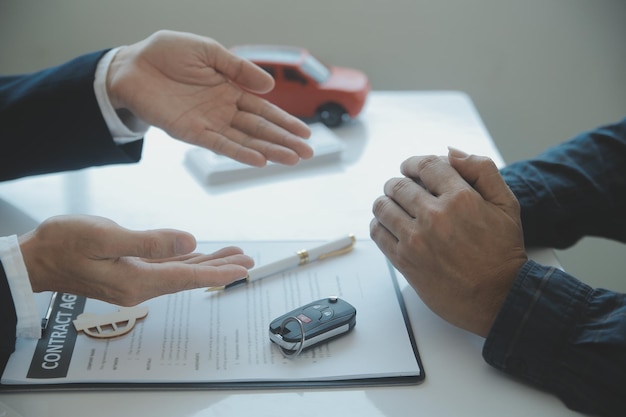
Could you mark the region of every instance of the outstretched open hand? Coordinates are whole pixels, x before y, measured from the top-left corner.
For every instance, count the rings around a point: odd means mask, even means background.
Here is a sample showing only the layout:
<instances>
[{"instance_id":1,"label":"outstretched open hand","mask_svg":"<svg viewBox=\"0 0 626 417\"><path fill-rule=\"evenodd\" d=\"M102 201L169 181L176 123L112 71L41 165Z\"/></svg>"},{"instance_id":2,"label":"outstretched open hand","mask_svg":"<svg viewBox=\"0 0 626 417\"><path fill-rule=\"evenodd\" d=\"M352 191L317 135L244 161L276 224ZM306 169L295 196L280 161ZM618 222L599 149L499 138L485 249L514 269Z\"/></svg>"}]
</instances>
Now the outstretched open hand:
<instances>
[{"instance_id":1,"label":"outstretched open hand","mask_svg":"<svg viewBox=\"0 0 626 417\"><path fill-rule=\"evenodd\" d=\"M203 147L253 166L263 166L269 161L290 165L311 157L314 152L304 139L311 134L306 124L251 92L261 93L269 91L275 86L272 77L256 65L233 54L213 39L192 34L168 31L159 31L144 40L120 49L111 64L107 77L107 88L111 102L116 109L126 109L145 122L163 129L170 135L180 140Z\"/></svg>"},{"instance_id":2,"label":"outstretched open hand","mask_svg":"<svg viewBox=\"0 0 626 417\"><path fill-rule=\"evenodd\" d=\"M19 237L21 249L33 290L37 292L49 290L66 292L89 297L124 306L132 306L157 296L189 289L224 285L247 275L247 269L253 266L253 260L236 247L226 247L212 254L192 253L196 246L195 237L185 232L169 229L142 231L128 230L105 218L92 216L58 216L46 220L34 230Z\"/></svg>"}]
</instances>

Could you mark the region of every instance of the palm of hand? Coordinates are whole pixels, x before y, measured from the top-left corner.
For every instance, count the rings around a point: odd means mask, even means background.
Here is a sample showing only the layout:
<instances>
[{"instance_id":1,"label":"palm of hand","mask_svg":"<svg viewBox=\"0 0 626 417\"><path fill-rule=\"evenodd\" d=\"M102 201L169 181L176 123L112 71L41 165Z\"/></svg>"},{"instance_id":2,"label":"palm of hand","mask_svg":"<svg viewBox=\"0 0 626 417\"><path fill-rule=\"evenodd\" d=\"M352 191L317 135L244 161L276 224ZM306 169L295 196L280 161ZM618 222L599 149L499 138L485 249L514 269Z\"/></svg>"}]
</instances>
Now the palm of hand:
<instances>
[{"instance_id":1,"label":"palm of hand","mask_svg":"<svg viewBox=\"0 0 626 417\"><path fill-rule=\"evenodd\" d=\"M159 32L142 42L120 49L110 66L107 78L107 85L112 104L116 109L125 108L143 121L163 129L173 137L192 144L204 147L250 165L263 166L269 160L290 165L312 156L312 149L300 138L309 136L310 130L304 123L250 92L261 93L268 91L274 86L271 76L250 62L235 56L213 40L193 35L168 32Z\"/></svg>"},{"instance_id":2,"label":"palm of hand","mask_svg":"<svg viewBox=\"0 0 626 417\"><path fill-rule=\"evenodd\" d=\"M254 101L255 97L229 81L211 67L203 66L199 63L177 62L160 69L147 63L141 72L142 76L131 82L142 92L142 96L135 96L136 103L130 101L129 106L138 117L149 123L160 127L172 136L190 143L207 147L220 153L220 146L227 146L219 139L226 138L241 143L250 139L248 133L252 133L253 127L244 123L237 123L246 118L244 107L246 101Z\"/></svg>"}]
</instances>

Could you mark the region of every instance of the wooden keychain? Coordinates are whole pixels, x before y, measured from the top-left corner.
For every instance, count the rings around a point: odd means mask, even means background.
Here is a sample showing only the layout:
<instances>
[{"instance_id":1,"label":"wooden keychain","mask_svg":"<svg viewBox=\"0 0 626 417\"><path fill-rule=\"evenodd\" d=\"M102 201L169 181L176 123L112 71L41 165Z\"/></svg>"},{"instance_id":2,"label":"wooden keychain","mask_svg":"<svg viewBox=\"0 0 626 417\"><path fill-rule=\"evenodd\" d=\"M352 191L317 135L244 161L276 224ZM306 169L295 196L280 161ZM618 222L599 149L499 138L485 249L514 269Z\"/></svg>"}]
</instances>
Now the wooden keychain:
<instances>
[{"instance_id":1,"label":"wooden keychain","mask_svg":"<svg viewBox=\"0 0 626 417\"><path fill-rule=\"evenodd\" d=\"M119 309L117 312L106 314L100 314L84 313L79 315L73 323L78 332L82 331L87 335L96 338L111 338L123 335L131 331L135 325L137 320L146 317L148 313L148 307L144 306L137 306Z\"/></svg>"}]
</instances>

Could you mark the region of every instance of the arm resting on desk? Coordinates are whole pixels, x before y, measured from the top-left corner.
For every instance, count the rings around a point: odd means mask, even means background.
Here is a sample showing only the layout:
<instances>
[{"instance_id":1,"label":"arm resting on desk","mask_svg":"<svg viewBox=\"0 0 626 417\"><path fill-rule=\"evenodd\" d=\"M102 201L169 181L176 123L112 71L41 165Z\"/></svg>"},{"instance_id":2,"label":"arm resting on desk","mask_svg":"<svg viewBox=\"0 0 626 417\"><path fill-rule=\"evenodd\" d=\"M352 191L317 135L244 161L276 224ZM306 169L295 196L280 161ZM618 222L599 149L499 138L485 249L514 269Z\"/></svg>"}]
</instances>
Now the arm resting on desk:
<instances>
[{"instance_id":1,"label":"arm resting on desk","mask_svg":"<svg viewBox=\"0 0 626 417\"><path fill-rule=\"evenodd\" d=\"M528 261L520 272L486 340L483 351L484 359L493 366L556 394L572 409L609 416L623 415L624 398L626 383L626 296L605 290L592 288L560 270Z\"/></svg>"},{"instance_id":2,"label":"arm resting on desk","mask_svg":"<svg viewBox=\"0 0 626 417\"><path fill-rule=\"evenodd\" d=\"M581 411L610 415L623 413L626 378L626 295L609 291L591 288L563 271L528 261L520 271L486 340L483 352L484 359L493 366L557 394L569 407ZM594 235L626 242L626 118L618 123L584 133L530 160L516 163L502 169L501 173L519 201L526 245L566 248L585 236Z\"/></svg>"}]
</instances>

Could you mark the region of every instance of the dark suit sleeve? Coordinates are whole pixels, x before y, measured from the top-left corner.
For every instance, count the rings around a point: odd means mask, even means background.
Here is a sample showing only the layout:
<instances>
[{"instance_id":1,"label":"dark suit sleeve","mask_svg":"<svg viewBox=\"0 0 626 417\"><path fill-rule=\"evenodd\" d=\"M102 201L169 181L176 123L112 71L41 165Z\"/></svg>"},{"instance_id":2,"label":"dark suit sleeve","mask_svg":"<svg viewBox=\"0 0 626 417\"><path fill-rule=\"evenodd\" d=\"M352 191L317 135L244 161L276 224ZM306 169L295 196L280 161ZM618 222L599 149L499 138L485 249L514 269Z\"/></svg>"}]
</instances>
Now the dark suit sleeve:
<instances>
[{"instance_id":1,"label":"dark suit sleeve","mask_svg":"<svg viewBox=\"0 0 626 417\"><path fill-rule=\"evenodd\" d=\"M122 146L115 145L102 116L95 95L93 85L97 63L106 51L100 51L81 56L62 65L31 74L0 77L0 181L27 176L108 164L137 162L141 156L142 140Z\"/></svg>"},{"instance_id":2,"label":"dark suit sleeve","mask_svg":"<svg viewBox=\"0 0 626 417\"><path fill-rule=\"evenodd\" d=\"M16 339L16 329L17 319L13 301L4 268L0 261L0 377L3 372L9 357L14 350Z\"/></svg>"}]
</instances>

